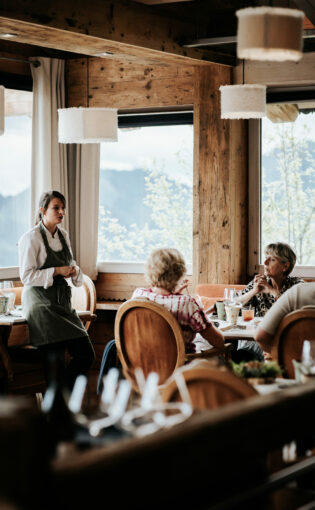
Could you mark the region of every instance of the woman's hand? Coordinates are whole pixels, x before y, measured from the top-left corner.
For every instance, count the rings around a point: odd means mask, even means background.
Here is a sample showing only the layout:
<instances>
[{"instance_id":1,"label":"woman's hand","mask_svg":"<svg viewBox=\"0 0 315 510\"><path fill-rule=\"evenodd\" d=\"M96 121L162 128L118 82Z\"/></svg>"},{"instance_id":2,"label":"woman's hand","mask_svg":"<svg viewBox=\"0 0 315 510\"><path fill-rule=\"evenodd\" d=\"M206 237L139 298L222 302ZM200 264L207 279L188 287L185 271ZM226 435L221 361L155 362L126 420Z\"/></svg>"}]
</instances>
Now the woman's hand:
<instances>
[{"instance_id":1,"label":"woman's hand","mask_svg":"<svg viewBox=\"0 0 315 510\"><path fill-rule=\"evenodd\" d=\"M55 267L55 270L53 276L61 275L62 276L66 278L68 278L75 275L76 274L76 270L75 266L62 266L58 267Z\"/></svg>"},{"instance_id":2,"label":"woman's hand","mask_svg":"<svg viewBox=\"0 0 315 510\"><path fill-rule=\"evenodd\" d=\"M264 275L256 275L254 278L254 287L256 291L256 293L261 292L263 292L268 293L272 288L267 281L266 276Z\"/></svg>"},{"instance_id":3,"label":"woman's hand","mask_svg":"<svg viewBox=\"0 0 315 510\"><path fill-rule=\"evenodd\" d=\"M279 296L279 292L273 287L269 284L265 275L256 275L254 279L254 288L257 294L258 292L270 294L275 297L276 300Z\"/></svg>"}]
</instances>

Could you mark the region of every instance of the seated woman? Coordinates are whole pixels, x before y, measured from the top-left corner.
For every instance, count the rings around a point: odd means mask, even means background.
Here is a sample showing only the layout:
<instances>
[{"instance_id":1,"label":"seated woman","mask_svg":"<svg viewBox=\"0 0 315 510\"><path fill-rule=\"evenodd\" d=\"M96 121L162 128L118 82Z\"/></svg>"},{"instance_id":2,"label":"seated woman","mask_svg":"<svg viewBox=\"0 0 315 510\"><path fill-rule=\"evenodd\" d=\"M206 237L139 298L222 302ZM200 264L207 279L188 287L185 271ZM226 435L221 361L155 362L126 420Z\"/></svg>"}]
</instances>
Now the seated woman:
<instances>
[{"instance_id":1,"label":"seated woman","mask_svg":"<svg viewBox=\"0 0 315 510\"><path fill-rule=\"evenodd\" d=\"M277 242L269 244L265 249L264 274L257 274L251 282L243 289L242 294L238 299L243 305L250 305L255 308L255 316L264 316L265 314L282 294L288 289L297 284L303 282L302 278L289 276L295 266L296 260L296 256L292 248L286 243Z\"/></svg>"},{"instance_id":2,"label":"seated woman","mask_svg":"<svg viewBox=\"0 0 315 510\"><path fill-rule=\"evenodd\" d=\"M293 250L288 244L279 242L269 244L265 249L264 274L259 274L243 289L242 294L237 300L243 304L250 305L255 308L255 316L264 316L281 295L288 289L297 284L303 282L302 278L289 276L295 266L296 260L296 256ZM237 348L234 354L232 353L233 360L237 362L245 360L257 359L261 361L268 358L269 354L266 351L264 354L260 347L256 342L245 340L239 340Z\"/></svg>"},{"instance_id":3,"label":"seated woman","mask_svg":"<svg viewBox=\"0 0 315 510\"><path fill-rule=\"evenodd\" d=\"M179 283L186 272L185 262L179 251L175 249L157 249L151 253L146 265L146 279L150 287L146 288L137 288L132 295L132 299L141 298L146 298L164 306L171 312L178 321L183 331L186 347L186 352L197 352L209 349L213 346L223 348L224 344L224 338L221 332L214 327L204 312L203 306L198 297L194 297L188 294L182 294L183 290L187 287L187 282ZM100 394L103 386L103 378L107 373L110 368L117 365L115 340L112 340L106 345L103 356L97 386L97 393Z\"/></svg>"},{"instance_id":4,"label":"seated woman","mask_svg":"<svg viewBox=\"0 0 315 510\"><path fill-rule=\"evenodd\" d=\"M176 249L157 249L151 253L147 262L145 275L150 288L139 288L134 291L132 298L144 297L164 306L173 314L181 326L185 339L187 352L196 352L208 349L212 346L223 348L224 343L224 338L221 332L215 328L205 313L201 302L198 297L182 293L187 286L187 281L181 286L180 281L186 272L185 262L180 252Z\"/></svg>"}]
</instances>

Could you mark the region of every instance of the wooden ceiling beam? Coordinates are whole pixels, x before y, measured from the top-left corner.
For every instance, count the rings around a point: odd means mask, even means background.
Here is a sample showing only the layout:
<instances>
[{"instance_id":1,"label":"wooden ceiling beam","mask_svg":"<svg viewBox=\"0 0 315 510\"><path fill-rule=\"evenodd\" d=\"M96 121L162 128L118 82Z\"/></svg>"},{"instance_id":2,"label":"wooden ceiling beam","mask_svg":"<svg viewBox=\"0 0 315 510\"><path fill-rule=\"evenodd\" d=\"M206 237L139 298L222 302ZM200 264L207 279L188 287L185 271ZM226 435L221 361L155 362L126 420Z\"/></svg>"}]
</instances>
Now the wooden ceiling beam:
<instances>
[{"instance_id":1,"label":"wooden ceiling beam","mask_svg":"<svg viewBox=\"0 0 315 510\"><path fill-rule=\"evenodd\" d=\"M193 38L196 28L193 23L177 19L155 12L154 8L125 0L88 0L56 0L52 1L34 0L6 0L0 3L0 33L12 33L17 34L13 41L93 56L100 52L109 52L113 54L112 58L123 60L134 60L145 63L173 63L202 64L206 65L210 62L218 62L230 66L235 64L235 58L206 49L186 48L182 47L178 41L189 38Z\"/></svg>"},{"instance_id":2,"label":"wooden ceiling beam","mask_svg":"<svg viewBox=\"0 0 315 510\"><path fill-rule=\"evenodd\" d=\"M194 0L133 0L136 1L138 3L140 3L148 5L154 5L169 4L174 3L185 2L189 1L190 2Z\"/></svg>"}]
</instances>

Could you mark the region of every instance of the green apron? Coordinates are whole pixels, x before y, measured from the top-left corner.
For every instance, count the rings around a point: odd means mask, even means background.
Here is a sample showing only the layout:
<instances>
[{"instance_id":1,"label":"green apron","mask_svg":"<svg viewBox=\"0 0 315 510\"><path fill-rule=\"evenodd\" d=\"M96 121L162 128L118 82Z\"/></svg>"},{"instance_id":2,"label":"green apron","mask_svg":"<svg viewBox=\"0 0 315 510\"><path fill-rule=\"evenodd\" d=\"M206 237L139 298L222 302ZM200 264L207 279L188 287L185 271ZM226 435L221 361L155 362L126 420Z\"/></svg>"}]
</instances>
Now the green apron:
<instances>
[{"instance_id":1,"label":"green apron","mask_svg":"<svg viewBox=\"0 0 315 510\"><path fill-rule=\"evenodd\" d=\"M88 336L86 331L81 321L76 312L71 305L71 288L67 283L63 276L59 275L54 277L53 285L46 289L41 286L25 286L22 297L23 313L28 323L30 336L30 341L31 345L37 346L54 343L71 339ZM68 266L71 264L72 258L70 251L62 233L57 229L58 234L62 245L62 250L56 252L50 248L43 225L40 223L40 230L47 253L47 257L44 264L40 269L44 269L53 267Z\"/></svg>"}]
</instances>

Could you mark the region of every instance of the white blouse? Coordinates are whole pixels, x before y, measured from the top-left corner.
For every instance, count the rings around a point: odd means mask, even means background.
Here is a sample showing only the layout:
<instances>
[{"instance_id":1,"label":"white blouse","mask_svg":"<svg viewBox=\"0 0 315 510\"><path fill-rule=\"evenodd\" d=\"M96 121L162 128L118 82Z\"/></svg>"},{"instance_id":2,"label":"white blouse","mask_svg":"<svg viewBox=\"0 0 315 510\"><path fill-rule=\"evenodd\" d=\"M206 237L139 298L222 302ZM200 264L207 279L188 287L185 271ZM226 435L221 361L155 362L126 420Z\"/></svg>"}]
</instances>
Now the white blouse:
<instances>
[{"instance_id":1,"label":"white blouse","mask_svg":"<svg viewBox=\"0 0 315 510\"><path fill-rule=\"evenodd\" d=\"M44 242L38 224L22 236L18 242L19 252L19 267L20 279L24 285L35 286L41 286L46 289L53 285L53 275L55 268L39 269L45 262L47 254ZM44 226L49 246L52 250L57 251L62 250L62 244L56 231L54 235ZM71 280L74 286L81 286L83 282L83 274L80 268L76 264L75 260L72 260L70 265L76 267L76 275L66 280ZM58 227L63 235L69 248L72 256L72 252L68 233L63 229Z\"/></svg>"}]
</instances>

